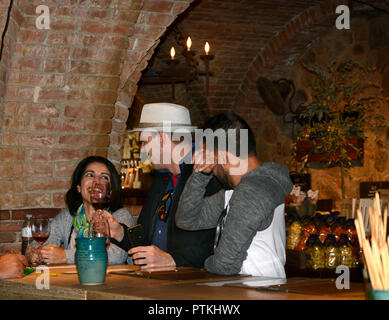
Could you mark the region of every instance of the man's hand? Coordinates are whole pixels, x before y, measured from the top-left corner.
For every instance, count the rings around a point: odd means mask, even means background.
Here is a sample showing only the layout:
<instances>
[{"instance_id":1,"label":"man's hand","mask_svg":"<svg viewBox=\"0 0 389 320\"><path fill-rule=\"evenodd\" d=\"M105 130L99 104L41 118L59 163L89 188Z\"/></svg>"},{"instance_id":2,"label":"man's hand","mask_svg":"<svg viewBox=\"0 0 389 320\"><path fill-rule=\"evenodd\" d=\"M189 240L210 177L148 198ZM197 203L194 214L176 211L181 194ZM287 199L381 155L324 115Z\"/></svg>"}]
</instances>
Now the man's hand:
<instances>
[{"instance_id":1,"label":"man's hand","mask_svg":"<svg viewBox=\"0 0 389 320\"><path fill-rule=\"evenodd\" d=\"M0 279L19 278L23 277L24 275L24 269L28 264L27 258L20 254L6 254L2 256L0 256Z\"/></svg>"},{"instance_id":2,"label":"man's hand","mask_svg":"<svg viewBox=\"0 0 389 320\"><path fill-rule=\"evenodd\" d=\"M94 215L93 220L94 227L97 232L101 233L110 237L118 241L122 241L124 236L124 230L121 224L108 212L104 210L100 210L99 212Z\"/></svg>"},{"instance_id":3,"label":"man's hand","mask_svg":"<svg viewBox=\"0 0 389 320\"><path fill-rule=\"evenodd\" d=\"M197 173L202 172L207 174L211 173L213 169L216 165L217 164L217 160L214 153L210 151L205 148L203 148L194 152L193 157L192 155L193 170Z\"/></svg>"},{"instance_id":4,"label":"man's hand","mask_svg":"<svg viewBox=\"0 0 389 320\"><path fill-rule=\"evenodd\" d=\"M41 262L53 264L63 264L67 262L65 250L53 244L47 244L49 245L42 246L40 249Z\"/></svg>"},{"instance_id":5,"label":"man's hand","mask_svg":"<svg viewBox=\"0 0 389 320\"><path fill-rule=\"evenodd\" d=\"M132 257L134 264L141 266L141 270L148 270L152 269L159 268L175 267L176 265L174 260L170 254L164 251L153 245L149 246L140 246L132 248L128 252Z\"/></svg>"}]
</instances>

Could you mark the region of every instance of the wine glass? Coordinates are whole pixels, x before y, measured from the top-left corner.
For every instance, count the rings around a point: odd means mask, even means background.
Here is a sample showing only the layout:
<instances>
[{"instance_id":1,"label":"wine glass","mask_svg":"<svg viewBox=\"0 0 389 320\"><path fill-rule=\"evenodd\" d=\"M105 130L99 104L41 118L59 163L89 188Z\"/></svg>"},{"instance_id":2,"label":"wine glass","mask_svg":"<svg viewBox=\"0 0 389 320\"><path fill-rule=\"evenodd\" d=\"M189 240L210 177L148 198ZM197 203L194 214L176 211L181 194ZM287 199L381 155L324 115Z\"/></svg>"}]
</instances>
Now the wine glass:
<instances>
[{"instance_id":1,"label":"wine glass","mask_svg":"<svg viewBox=\"0 0 389 320\"><path fill-rule=\"evenodd\" d=\"M32 235L33 239L39 243L41 245L45 242L46 242L50 234L50 224L49 219L34 219L31 227Z\"/></svg>"},{"instance_id":2,"label":"wine glass","mask_svg":"<svg viewBox=\"0 0 389 320\"><path fill-rule=\"evenodd\" d=\"M99 215L101 214L101 210L105 210L109 209L110 196L111 192L109 183L104 184L100 184L94 183L91 190L90 195L90 202L95 210L97 210L95 214ZM88 236L93 236L94 231L91 227L92 223L88 226L90 227L88 231ZM108 240L110 236L109 227L108 225L108 228L105 224L105 230L107 230L107 234ZM96 232L96 236L99 237L104 236L100 233Z\"/></svg>"},{"instance_id":3,"label":"wine glass","mask_svg":"<svg viewBox=\"0 0 389 320\"><path fill-rule=\"evenodd\" d=\"M46 242L50 234L50 223L49 219L45 218L42 219L40 218L36 219L33 219L31 227L32 235L33 239L39 243L39 251L42 244Z\"/></svg>"}]
</instances>

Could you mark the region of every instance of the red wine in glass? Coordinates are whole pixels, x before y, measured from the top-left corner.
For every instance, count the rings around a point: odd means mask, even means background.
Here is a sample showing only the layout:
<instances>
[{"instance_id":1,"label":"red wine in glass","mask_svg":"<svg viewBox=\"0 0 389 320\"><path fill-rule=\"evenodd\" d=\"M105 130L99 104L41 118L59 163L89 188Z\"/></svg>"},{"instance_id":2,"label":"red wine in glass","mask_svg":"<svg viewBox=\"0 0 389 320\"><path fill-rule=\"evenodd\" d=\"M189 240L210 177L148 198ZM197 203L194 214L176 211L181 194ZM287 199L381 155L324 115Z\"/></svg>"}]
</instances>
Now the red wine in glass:
<instances>
[{"instance_id":1,"label":"red wine in glass","mask_svg":"<svg viewBox=\"0 0 389 320\"><path fill-rule=\"evenodd\" d=\"M34 219L32 225L32 236L34 240L36 240L41 246L47 240L50 234L50 224L49 219Z\"/></svg>"},{"instance_id":2,"label":"red wine in glass","mask_svg":"<svg viewBox=\"0 0 389 320\"><path fill-rule=\"evenodd\" d=\"M46 242L49 236L50 235L37 235L33 236L33 239L36 241L41 245Z\"/></svg>"},{"instance_id":3,"label":"red wine in glass","mask_svg":"<svg viewBox=\"0 0 389 320\"><path fill-rule=\"evenodd\" d=\"M105 185L98 184L94 185L92 191L90 195L90 200L92 205L96 211L99 210L103 210L107 208L109 203L109 199L110 187L109 183Z\"/></svg>"},{"instance_id":4,"label":"red wine in glass","mask_svg":"<svg viewBox=\"0 0 389 320\"><path fill-rule=\"evenodd\" d=\"M105 184L93 184L92 189L90 193L90 202L93 207L95 210L97 215L100 215L102 210L107 210L109 206L110 200L110 192L111 194L110 186L109 182ZM101 233L96 231L96 237L100 237L106 233ZM107 231L108 239L110 234L109 230L109 226ZM95 226L93 226L93 229L95 229ZM99 229L99 227L96 228Z\"/></svg>"},{"instance_id":5,"label":"red wine in glass","mask_svg":"<svg viewBox=\"0 0 389 320\"><path fill-rule=\"evenodd\" d=\"M108 204L109 203L105 201L103 202L92 202L92 204L95 210L103 210L107 208Z\"/></svg>"}]
</instances>

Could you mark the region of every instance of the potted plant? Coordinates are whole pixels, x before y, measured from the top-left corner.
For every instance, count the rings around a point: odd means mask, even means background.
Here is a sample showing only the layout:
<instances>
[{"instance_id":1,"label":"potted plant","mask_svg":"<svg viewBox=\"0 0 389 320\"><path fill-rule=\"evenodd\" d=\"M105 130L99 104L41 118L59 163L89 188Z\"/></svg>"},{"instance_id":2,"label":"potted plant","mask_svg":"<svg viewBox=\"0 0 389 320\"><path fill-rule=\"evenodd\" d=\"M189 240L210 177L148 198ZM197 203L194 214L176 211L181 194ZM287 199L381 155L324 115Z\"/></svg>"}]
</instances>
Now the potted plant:
<instances>
[{"instance_id":1,"label":"potted plant","mask_svg":"<svg viewBox=\"0 0 389 320\"><path fill-rule=\"evenodd\" d=\"M295 146L296 160L302 164L302 169L312 166L312 161L320 161L325 168L338 166L340 170L342 198L345 199L345 177L354 160L363 159L363 143L366 139L365 133L366 129L377 131L387 127L384 123L384 117L374 113L375 107L383 98L379 96L380 87L368 79L374 69L362 66L352 61L338 62L333 60L324 70L317 66L310 66L303 64L304 68L315 75L315 80L311 86L311 97L310 101L301 105L299 119L301 129L295 140ZM378 137L376 142L382 145ZM370 93L375 90L374 96ZM363 165L361 160L358 165Z\"/></svg>"}]
</instances>

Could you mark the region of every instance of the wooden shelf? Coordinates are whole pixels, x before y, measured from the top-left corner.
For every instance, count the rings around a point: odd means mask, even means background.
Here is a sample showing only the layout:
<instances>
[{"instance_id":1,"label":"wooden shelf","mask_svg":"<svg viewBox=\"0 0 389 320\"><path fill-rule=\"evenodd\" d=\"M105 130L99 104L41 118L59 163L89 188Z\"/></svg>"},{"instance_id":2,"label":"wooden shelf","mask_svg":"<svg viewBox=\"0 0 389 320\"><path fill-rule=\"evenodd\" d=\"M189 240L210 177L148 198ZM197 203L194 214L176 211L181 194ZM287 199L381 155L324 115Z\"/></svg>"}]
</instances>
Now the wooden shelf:
<instances>
[{"instance_id":1,"label":"wooden shelf","mask_svg":"<svg viewBox=\"0 0 389 320\"><path fill-rule=\"evenodd\" d=\"M125 188L121 190L124 205L143 205L147 197L149 189L141 188L143 189L133 189Z\"/></svg>"}]
</instances>

